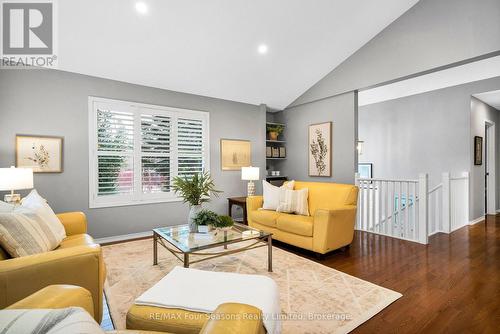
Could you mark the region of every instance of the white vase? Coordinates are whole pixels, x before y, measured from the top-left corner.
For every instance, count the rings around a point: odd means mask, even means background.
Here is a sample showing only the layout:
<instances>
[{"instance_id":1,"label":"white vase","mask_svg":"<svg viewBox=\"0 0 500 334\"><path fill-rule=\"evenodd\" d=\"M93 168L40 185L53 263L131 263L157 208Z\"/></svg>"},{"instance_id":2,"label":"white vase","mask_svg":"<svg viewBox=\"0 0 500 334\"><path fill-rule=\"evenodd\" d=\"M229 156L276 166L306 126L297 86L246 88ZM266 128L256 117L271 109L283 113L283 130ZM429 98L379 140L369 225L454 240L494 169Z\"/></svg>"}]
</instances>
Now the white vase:
<instances>
[{"instance_id":1,"label":"white vase","mask_svg":"<svg viewBox=\"0 0 500 334\"><path fill-rule=\"evenodd\" d=\"M193 205L195 206L190 206L190 212L189 210L188 220L189 228L190 232L197 232L197 226L194 222L194 219L197 214L202 210L202 206L200 205Z\"/></svg>"},{"instance_id":2,"label":"white vase","mask_svg":"<svg viewBox=\"0 0 500 334\"><path fill-rule=\"evenodd\" d=\"M212 227L211 225L198 225L197 228L198 228L198 232L201 233L209 233L211 231Z\"/></svg>"}]
</instances>

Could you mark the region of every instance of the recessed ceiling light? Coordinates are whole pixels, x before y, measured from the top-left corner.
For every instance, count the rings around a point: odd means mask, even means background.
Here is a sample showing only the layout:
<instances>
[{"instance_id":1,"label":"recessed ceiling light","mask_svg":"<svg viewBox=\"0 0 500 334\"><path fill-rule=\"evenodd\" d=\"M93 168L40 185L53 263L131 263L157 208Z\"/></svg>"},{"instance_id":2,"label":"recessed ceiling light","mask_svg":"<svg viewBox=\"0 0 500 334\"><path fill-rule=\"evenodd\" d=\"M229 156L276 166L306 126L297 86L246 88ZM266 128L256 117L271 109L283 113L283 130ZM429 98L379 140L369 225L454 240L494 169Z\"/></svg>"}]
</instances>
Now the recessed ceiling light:
<instances>
[{"instance_id":1,"label":"recessed ceiling light","mask_svg":"<svg viewBox=\"0 0 500 334\"><path fill-rule=\"evenodd\" d=\"M135 8L138 13L143 14L147 14L148 12L148 6L143 2L138 2L135 4Z\"/></svg>"},{"instance_id":2,"label":"recessed ceiling light","mask_svg":"<svg viewBox=\"0 0 500 334\"><path fill-rule=\"evenodd\" d=\"M266 54L268 51L268 46L264 44L262 44L258 46L258 52L261 54Z\"/></svg>"}]
</instances>

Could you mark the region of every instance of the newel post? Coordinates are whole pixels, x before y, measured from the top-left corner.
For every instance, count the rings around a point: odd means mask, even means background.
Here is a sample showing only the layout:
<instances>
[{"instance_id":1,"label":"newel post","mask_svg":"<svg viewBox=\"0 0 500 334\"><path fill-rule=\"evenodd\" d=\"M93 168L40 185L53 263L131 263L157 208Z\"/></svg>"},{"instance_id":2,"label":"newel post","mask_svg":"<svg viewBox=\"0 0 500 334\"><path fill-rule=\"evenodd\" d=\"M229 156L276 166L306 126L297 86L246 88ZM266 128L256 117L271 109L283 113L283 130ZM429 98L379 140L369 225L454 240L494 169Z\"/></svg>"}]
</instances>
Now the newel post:
<instances>
[{"instance_id":1,"label":"newel post","mask_svg":"<svg viewBox=\"0 0 500 334\"><path fill-rule=\"evenodd\" d=\"M358 188L358 193L356 219L356 229L359 230L361 229L361 224L360 207L361 203L360 202L361 196L361 192L359 179L360 177L359 173L355 173L355 184Z\"/></svg>"},{"instance_id":2,"label":"newel post","mask_svg":"<svg viewBox=\"0 0 500 334\"><path fill-rule=\"evenodd\" d=\"M451 195L450 178L450 173L443 173L442 176L442 225L442 231L446 233L450 233L451 229L451 221L450 214L451 210L450 199Z\"/></svg>"},{"instance_id":3,"label":"newel post","mask_svg":"<svg viewBox=\"0 0 500 334\"><path fill-rule=\"evenodd\" d=\"M419 174L419 208L418 206L419 214L418 239L419 243L426 244L428 243L428 174Z\"/></svg>"}]
</instances>

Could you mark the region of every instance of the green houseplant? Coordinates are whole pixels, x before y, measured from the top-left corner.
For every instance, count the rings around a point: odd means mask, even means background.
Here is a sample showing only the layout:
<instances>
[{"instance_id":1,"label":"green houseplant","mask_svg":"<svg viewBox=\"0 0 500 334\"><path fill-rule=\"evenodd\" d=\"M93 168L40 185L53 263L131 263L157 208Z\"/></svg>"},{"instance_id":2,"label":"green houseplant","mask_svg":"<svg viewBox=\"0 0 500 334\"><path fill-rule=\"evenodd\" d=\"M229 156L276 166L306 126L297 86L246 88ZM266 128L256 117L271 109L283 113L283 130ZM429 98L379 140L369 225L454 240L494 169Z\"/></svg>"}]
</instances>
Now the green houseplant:
<instances>
[{"instance_id":1,"label":"green houseplant","mask_svg":"<svg viewBox=\"0 0 500 334\"><path fill-rule=\"evenodd\" d=\"M198 228L198 232L203 233L208 233L211 229L211 227L217 224L219 219L218 215L214 212L206 209L204 209L199 212L196 215L193 220L195 224L196 224Z\"/></svg>"},{"instance_id":2,"label":"green houseplant","mask_svg":"<svg viewBox=\"0 0 500 334\"><path fill-rule=\"evenodd\" d=\"M266 128L268 133L269 133L269 139L272 140L278 140L278 136L283 133L284 129L284 125L278 124L267 124Z\"/></svg>"},{"instance_id":3,"label":"green houseplant","mask_svg":"<svg viewBox=\"0 0 500 334\"><path fill-rule=\"evenodd\" d=\"M184 202L190 204L190 209L188 217L190 232L196 232L197 228L195 223L193 221L197 213L202 210L202 203L210 201L210 195L218 196L222 191L216 190L214 182L211 177L210 173L206 172L202 173L195 173L190 176L186 176L182 177L178 176L173 179L172 190L183 198Z\"/></svg>"},{"instance_id":4,"label":"green houseplant","mask_svg":"<svg viewBox=\"0 0 500 334\"><path fill-rule=\"evenodd\" d=\"M231 228L234 224L234 220L229 216L225 215L221 215L220 217L219 215L217 222L213 225L218 229L223 230L227 230Z\"/></svg>"}]
</instances>

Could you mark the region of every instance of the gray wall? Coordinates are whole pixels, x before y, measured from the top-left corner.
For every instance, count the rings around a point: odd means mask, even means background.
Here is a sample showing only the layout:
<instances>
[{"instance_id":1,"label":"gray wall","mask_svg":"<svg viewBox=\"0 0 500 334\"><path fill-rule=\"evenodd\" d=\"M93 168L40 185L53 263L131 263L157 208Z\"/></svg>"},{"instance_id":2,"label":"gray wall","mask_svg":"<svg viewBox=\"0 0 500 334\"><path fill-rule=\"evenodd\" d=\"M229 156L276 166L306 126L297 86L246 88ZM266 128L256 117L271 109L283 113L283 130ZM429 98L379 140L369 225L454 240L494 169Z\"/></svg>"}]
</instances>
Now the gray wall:
<instances>
[{"instance_id":1,"label":"gray wall","mask_svg":"<svg viewBox=\"0 0 500 334\"><path fill-rule=\"evenodd\" d=\"M293 108L287 109L277 115L279 121L286 123L287 147L287 158L282 167L285 175L292 179L322 182L354 183L354 173L357 157L355 149L356 137L357 93L352 92ZM332 177L308 177L308 125L327 121L332 121L332 127Z\"/></svg>"},{"instance_id":2,"label":"gray wall","mask_svg":"<svg viewBox=\"0 0 500 334\"><path fill-rule=\"evenodd\" d=\"M486 143L484 140L486 138L485 129L485 122L488 121L495 123L496 138L496 152L498 152L499 145L499 138L498 134L500 133L498 129L500 116L498 110L473 97L472 96L471 105L470 127L471 131L471 157L470 161L471 171L471 179L470 190L474 195L472 199L471 214L471 219L479 218L485 214L485 203L484 196L485 190L484 179L486 163L485 162ZM478 166L474 165L473 148L473 140L474 136L483 136L483 164ZM496 192L497 208L498 208L500 189L498 189L498 184L499 170L500 154L496 154L495 177L496 175ZM500 82L496 87L500 88Z\"/></svg>"},{"instance_id":3,"label":"gray wall","mask_svg":"<svg viewBox=\"0 0 500 334\"><path fill-rule=\"evenodd\" d=\"M500 52L500 0L421 0L404 14L380 33L291 104L292 106L357 89L364 88L381 83L494 52Z\"/></svg>"},{"instance_id":4,"label":"gray wall","mask_svg":"<svg viewBox=\"0 0 500 334\"><path fill-rule=\"evenodd\" d=\"M187 206L179 202L96 209L88 209L88 95L182 108L210 111L210 128L211 172L218 188L224 191L220 199L211 201L211 207L221 213L226 212L227 202L225 197L246 194L246 183L240 180L240 172L234 171L222 172L220 166L219 139L224 138L247 139L252 141L252 157L253 165L265 170L265 109L258 106L157 89L65 72L50 70L0 70L0 161L0 168L14 164L14 146L15 134L31 134L64 136L64 172L60 174L35 174L35 185L41 194L46 197L56 212L79 210L86 212L89 219L89 232L96 238L147 231L156 226L179 224L185 221L188 211Z\"/></svg>"},{"instance_id":5,"label":"gray wall","mask_svg":"<svg viewBox=\"0 0 500 334\"><path fill-rule=\"evenodd\" d=\"M484 119L481 126L473 129L474 119L483 119L482 114L471 114L471 94L500 89L500 77L494 78L387 101L365 106L359 107L359 140L364 141L364 152L359 158L359 162L370 162L374 164L374 177L416 178L418 173L429 172L430 188L440 183L441 174L448 171L454 174L470 170L471 176L471 187L470 220L478 218L484 210L484 185L482 181L484 174L482 167L474 166L472 160L473 136L478 135L484 136Z\"/></svg>"}]
</instances>

